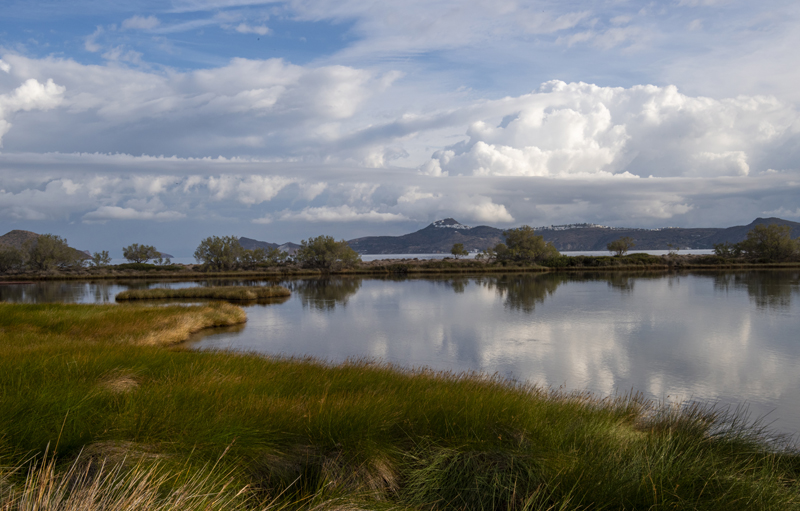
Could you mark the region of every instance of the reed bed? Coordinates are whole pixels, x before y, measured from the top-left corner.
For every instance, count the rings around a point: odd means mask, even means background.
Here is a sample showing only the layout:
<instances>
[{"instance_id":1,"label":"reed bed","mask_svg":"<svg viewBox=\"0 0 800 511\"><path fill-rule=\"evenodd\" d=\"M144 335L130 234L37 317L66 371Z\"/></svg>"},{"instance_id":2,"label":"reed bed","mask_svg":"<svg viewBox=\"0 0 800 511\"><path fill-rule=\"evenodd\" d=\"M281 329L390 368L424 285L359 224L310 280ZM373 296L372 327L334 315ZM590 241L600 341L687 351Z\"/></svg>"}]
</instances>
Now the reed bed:
<instances>
[{"instance_id":1,"label":"reed bed","mask_svg":"<svg viewBox=\"0 0 800 511\"><path fill-rule=\"evenodd\" d=\"M116 295L116 301L152 300L163 299L215 299L233 301L253 301L290 296L291 292L286 287L274 285L272 286L223 286L180 288L173 289L162 288L127 290Z\"/></svg>"},{"instance_id":2,"label":"reed bed","mask_svg":"<svg viewBox=\"0 0 800 511\"><path fill-rule=\"evenodd\" d=\"M67 464L53 467L56 475L69 473L70 461L87 455L111 468L122 462L121 477L133 477L130 466L157 467L158 473L173 477L158 488L161 497L215 464L227 483L225 497L239 495L230 509L263 509L266 504L294 508L457 510L620 510L696 509L705 510L800 510L800 456L790 443L777 443L768 431L739 414L701 406L663 405L632 395L602 399L585 393L564 393L476 373L454 373L404 369L365 360L333 365L312 359L276 358L241 353L189 351L141 342L160 321L148 316L154 309L172 317L193 307L34 305L2 305L0 311L0 453L6 453L2 465L22 467L32 453L43 453L57 443L56 455ZM19 495L27 483L23 471L16 471L0 483L4 495ZM218 496L219 478L191 492ZM181 508L167 500L166 509Z\"/></svg>"}]
</instances>

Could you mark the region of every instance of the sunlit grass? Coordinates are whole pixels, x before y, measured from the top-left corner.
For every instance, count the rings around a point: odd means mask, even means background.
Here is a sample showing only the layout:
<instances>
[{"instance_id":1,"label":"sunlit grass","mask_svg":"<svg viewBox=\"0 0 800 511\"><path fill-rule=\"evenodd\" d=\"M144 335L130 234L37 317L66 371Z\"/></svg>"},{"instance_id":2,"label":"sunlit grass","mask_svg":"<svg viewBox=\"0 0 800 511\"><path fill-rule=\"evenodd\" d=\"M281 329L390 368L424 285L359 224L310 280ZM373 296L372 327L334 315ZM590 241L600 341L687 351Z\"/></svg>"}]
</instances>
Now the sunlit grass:
<instances>
[{"instance_id":1,"label":"sunlit grass","mask_svg":"<svg viewBox=\"0 0 800 511\"><path fill-rule=\"evenodd\" d=\"M159 299L216 299L234 301L250 301L289 296L290 292L286 287L274 285L272 286L222 286L206 287L172 288L135 289L123 291L115 296L116 301L150 300Z\"/></svg>"},{"instance_id":2,"label":"sunlit grass","mask_svg":"<svg viewBox=\"0 0 800 511\"><path fill-rule=\"evenodd\" d=\"M600 400L586 394L565 394L482 375L407 370L360 360L334 366L309 359L281 359L248 354L191 351L166 347L178 337L164 332L188 323L212 325L237 320L236 307L225 303L204 307L83 306L79 305L0 305L0 451L6 466L24 467L28 458L58 444L54 479L69 471L73 460L85 457L118 469L122 481L156 469L151 478L168 477L157 492L160 499L215 464L224 477L191 492L217 496L222 478L227 485L223 498L237 496L232 504L258 510L271 502L351 509L355 506L415 509L731 509L800 509L797 479L800 459L795 451L766 443L763 431L731 420L738 418L701 407L663 407L636 396ZM27 483L24 470L5 476L3 495L21 495ZM0 503L0 509L19 509L13 505ZM183 320L183 315L206 319Z\"/></svg>"}]
</instances>

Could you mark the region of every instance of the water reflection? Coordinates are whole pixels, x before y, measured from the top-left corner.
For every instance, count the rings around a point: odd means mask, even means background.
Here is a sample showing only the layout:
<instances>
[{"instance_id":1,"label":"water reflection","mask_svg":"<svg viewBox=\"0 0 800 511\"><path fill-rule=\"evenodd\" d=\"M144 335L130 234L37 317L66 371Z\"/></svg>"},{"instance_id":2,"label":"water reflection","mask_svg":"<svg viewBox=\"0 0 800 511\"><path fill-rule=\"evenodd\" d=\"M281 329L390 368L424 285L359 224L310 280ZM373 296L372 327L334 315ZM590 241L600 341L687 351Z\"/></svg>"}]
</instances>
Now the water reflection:
<instances>
[{"instance_id":1,"label":"water reflection","mask_svg":"<svg viewBox=\"0 0 800 511\"><path fill-rule=\"evenodd\" d=\"M505 307L529 313L533 312L537 303L541 303L555 292L558 286L568 278L565 274L542 274L538 275L524 274L517 275L505 275L481 279L481 283L488 289L493 290L504 300Z\"/></svg>"},{"instance_id":2,"label":"water reflection","mask_svg":"<svg viewBox=\"0 0 800 511\"><path fill-rule=\"evenodd\" d=\"M732 289L744 289L757 307L776 310L789 310L791 306L792 296L800 291L800 271L751 271L745 272L718 274L714 276L714 288L726 292Z\"/></svg>"},{"instance_id":3,"label":"water reflection","mask_svg":"<svg viewBox=\"0 0 800 511\"><path fill-rule=\"evenodd\" d=\"M80 303L111 303L115 294L116 285L106 282L41 281L32 283L8 284L0 284L0 301L19 303L50 303L57 302Z\"/></svg>"},{"instance_id":4,"label":"water reflection","mask_svg":"<svg viewBox=\"0 0 800 511\"><path fill-rule=\"evenodd\" d=\"M486 371L551 386L591 391L604 395L638 390L653 398L711 400L736 405L747 402L755 416L773 411L776 428L800 433L800 345L797 341L797 326L800 322L800 270L763 272L640 274L605 273L585 274L515 274L427 279L364 279L358 278L292 279L281 282L294 292L281 304L247 306L248 323L194 340L197 348L227 348L290 355L310 355L338 362L347 358L372 357L405 366L429 366L437 369ZM0 287L0 297L7 301L111 301L116 293L128 287L218 285L224 282L168 283L134 281L127 283L41 283ZM224 284L265 285L266 281L225 281Z\"/></svg>"},{"instance_id":5,"label":"water reflection","mask_svg":"<svg viewBox=\"0 0 800 511\"><path fill-rule=\"evenodd\" d=\"M321 311L333 311L337 305L342 307L346 306L350 297L354 295L361 288L362 278L319 278L318 279L294 280L287 281L282 284L298 295L304 308L308 307Z\"/></svg>"}]
</instances>

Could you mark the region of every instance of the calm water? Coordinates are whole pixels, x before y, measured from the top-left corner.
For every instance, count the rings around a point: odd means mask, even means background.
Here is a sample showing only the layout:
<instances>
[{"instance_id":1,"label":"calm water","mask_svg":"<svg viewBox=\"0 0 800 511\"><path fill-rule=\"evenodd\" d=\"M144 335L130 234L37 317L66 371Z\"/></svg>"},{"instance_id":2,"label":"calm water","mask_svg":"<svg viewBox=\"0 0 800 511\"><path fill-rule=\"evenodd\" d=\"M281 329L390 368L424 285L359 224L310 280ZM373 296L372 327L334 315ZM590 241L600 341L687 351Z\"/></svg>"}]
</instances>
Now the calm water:
<instances>
[{"instance_id":1,"label":"calm water","mask_svg":"<svg viewBox=\"0 0 800 511\"><path fill-rule=\"evenodd\" d=\"M363 279L293 280L282 283L294 291L284 303L247 306L249 322L243 327L219 331L197 338L192 345L199 349L236 349L288 355L311 355L333 361L364 357L377 358L405 366L426 366L457 371L478 370L568 389L587 389L604 396L636 390L656 399L709 401L736 406L746 402L753 416L765 415L774 428L786 432L800 433L800 271L790 271L656 275L522 275L437 279L393 280ZM135 283L80 283L48 282L24 285L0 285L0 298L7 301L113 302L115 293L131 287L199 285L194 283Z\"/></svg>"}]
</instances>

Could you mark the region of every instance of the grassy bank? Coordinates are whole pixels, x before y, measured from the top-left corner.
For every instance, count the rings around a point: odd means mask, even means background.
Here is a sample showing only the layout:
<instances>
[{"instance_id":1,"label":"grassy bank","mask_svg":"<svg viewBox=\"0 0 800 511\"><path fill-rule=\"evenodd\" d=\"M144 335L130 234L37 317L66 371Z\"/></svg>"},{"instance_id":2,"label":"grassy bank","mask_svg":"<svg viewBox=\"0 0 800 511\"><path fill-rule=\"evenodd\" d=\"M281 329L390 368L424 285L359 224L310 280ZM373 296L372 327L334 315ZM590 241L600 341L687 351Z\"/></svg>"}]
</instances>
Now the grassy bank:
<instances>
[{"instance_id":1,"label":"grassy bank","mask_svg":"<svg viewBox=\"0 0 800 511\"><path fill-rule=\"evenodd\" d=\"M580 394L561 394L486 376L412 371L359 361L333 366L314 361L217 352L195 352L169 346L196 328L242 321L241 309L225 303L204 307L167 307L0 304L0 467L23 467L15 473L0 468L0 509L15 509L27 485L46 490L68 480L63 499L76 492L71 488L98 486L97 494L113 496L143 488L167 509L195 509L181 502L212 502L197 509L257 509L287 505L291 507L410 509L727 509L800 509L800 457L795 451L771 449L757 429L731 425L729 418L698 408L663 408L637 397L602 400ZM27 459L43 455L48 446L58 462L37 466L51 487L27 478ZM86 475L84 479L68 476L70 468Z\"/></svg>"},{"instance_id":2,"label":"grassy bank","mask_svg":"<svg viewBox=\"0 0 800 511\"><path fill-rule=\"evenodd\" d=\"M270 298L286 297L291 294L287 288L280 286L215 286L211 287L175 288L174 289L166 288L141 289L127 290L116 295L115 300L120 301L150 300L161 299L216 299L234 301L249 301L262 300Z\"/></svg>"}]
</instances>

